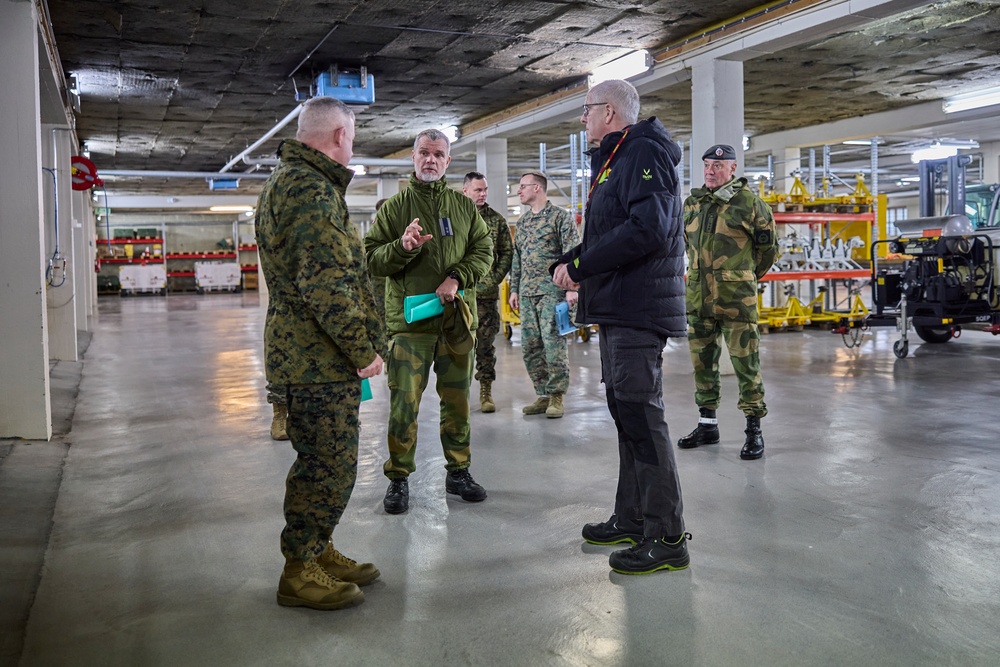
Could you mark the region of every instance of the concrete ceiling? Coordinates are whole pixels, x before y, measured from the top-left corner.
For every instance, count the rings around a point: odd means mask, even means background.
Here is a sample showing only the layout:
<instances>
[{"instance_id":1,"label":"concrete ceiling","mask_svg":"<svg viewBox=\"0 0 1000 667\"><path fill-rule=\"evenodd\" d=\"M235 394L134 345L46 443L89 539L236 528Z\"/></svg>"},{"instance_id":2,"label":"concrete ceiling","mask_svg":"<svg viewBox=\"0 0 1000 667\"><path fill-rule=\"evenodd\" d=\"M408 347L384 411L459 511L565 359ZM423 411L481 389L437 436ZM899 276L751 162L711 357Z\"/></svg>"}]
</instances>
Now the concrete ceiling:
<instances>
[{"instance_id":1,"label":"concrete ceiling","mask_svg":"<svg viewBox=\"0 0 1000 667\"><path fill-rule=\"evenodd\" d=\"M554 1L469 3L428 0L173 0L47 1L63 69L79 80L81 103L76 130L101 170L216 171L295 107L294 90L307 91L316 74L334 64L343 69L364 66L376 79L376 104L359 113L355 153L375 157L405 151L419 130L450 125L464 126L518 104L581 85L592 68L638 47L658 51L757 7L757 0L646 0L591 2ZM1000 82L1000 1L944 0L745 61L745 125L754 138L907 107ZM658 115L682 142L691 134L691 85L682 82L643 96L643 115ZM582 127L573 119L509 140L509 159L515 163L537 160L539 140L559 144ZM118 191L207 194L205 182L147 179L117 179L109 185ZM991 120L973 128L981 141L1000 139L1000 124ZM279 139L294 134L293 123L258 152L272 153ZM900 138L887 137L887 147L920 136L919 128ZM254 193L261 182L245 179L239 192ZM792 0L774 5L821 5L814 0Z\"/></svg>"}]
</instances>

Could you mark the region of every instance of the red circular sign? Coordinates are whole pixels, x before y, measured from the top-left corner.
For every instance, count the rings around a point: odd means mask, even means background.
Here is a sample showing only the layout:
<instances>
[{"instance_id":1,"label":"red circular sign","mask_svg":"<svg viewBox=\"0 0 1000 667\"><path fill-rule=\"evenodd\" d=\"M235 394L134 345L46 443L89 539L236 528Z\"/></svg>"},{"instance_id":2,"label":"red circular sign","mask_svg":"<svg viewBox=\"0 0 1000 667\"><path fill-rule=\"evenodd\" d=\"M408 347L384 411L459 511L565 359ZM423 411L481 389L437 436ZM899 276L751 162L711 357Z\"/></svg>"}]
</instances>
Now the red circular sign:
<instances>
[{"instance_id":1,"label":"red circular sign","mask_svg":"<svg viewBox=\"0 0 1000 667\"><path fill-rule=\"evenodd\" d=\"M90 189L96 185L103 185L103 181L97 175L97 167L92 161L85 157L81 156L74 156L71 158L72 172L72 189L79 191Z\"/></svg>"}]
</instances>

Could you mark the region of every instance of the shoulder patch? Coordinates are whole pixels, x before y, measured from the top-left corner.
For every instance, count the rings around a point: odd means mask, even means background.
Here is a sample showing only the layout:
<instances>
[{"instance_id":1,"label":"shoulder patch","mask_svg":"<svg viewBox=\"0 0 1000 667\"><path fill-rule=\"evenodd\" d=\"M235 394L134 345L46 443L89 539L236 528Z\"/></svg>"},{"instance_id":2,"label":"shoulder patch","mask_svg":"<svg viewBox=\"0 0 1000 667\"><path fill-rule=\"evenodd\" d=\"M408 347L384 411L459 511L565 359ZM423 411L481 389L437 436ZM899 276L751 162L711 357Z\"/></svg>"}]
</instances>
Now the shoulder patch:
<instances>
[{"instance_id":1,"label":"shoulder patch","mask_svg":"<svg viewBox=\"0 0 1000 667\"><path fill-rule=\"evenodd\" d=\"M758 230L755 235L754 239L755 245L771 245L772 241L772 235L770 230L764 229L766 230Z\"/></svg>"}]
</instances>

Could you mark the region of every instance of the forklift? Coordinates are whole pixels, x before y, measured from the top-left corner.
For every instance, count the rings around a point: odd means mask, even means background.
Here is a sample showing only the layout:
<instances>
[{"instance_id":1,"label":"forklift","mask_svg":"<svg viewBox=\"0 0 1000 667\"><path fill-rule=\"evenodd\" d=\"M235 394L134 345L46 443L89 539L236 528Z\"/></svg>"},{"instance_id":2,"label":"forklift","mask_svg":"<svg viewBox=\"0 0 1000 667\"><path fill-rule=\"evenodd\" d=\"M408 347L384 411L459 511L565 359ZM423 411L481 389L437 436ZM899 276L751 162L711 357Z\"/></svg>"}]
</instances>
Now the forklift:
<instances>
[{"instance_id":1,"label":"forklift","mask_svg":"<svg viewBox=\"0 0 1000 667\"><path fill-rule=\"evenodd\" d=\"M939 160L926 160L919 163L920 189L920 218L896 222L900 236L873 242L870 254L872 278L872 311L863 322L842 321L836 330L845 331L853 327L896 326L901 336L893 345L894 356L901 359L908 355L910 330L927 343L942 344L960 336L963 326L983 329L995 335L1000 334L1000 278L997 269L1000 235L997 205L1000 189L995 186L976 186L970 209L965 180L966 167L971 161L971 156L954 156ZM936 192L946 185L947 203L943 215L936 215ZM957 211L956 202L966 204Z\"/></svg>"}]
</instances>

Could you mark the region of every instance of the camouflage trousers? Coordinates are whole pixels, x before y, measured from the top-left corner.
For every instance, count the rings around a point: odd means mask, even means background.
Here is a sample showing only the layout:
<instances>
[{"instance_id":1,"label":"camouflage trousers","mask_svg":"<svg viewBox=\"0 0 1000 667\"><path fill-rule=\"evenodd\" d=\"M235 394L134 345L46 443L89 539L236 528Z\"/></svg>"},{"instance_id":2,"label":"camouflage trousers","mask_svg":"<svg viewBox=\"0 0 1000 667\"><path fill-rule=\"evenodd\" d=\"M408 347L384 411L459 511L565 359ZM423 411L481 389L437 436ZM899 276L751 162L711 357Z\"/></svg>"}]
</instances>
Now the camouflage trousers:
<instances>
[{"instance_id":1,"label":"camouflage trousers","mask_svg":"<svg viewBox=\"0 0 1000 667\"><path fill-rule=\"evenodd\" d=\"M384 465L384 474L390 478L404 478L416 470L414 461L418 429L417 420L420 402L432 369L436 376L436 388L440 401L440 438L448 470L467 468L471 460L469 391L472 377L473 350L462 356L453 356L437 334L397 334L390 342L387 363L388 384L390 391L390 409L388 421L388 442L389 458Z\"/></svg>"},{"instance_id":2,"label":"camouflage trousers","mask_svg":"<svg viewBox=\"0 0 1000 667\"><path fill-rule=\"evenodd\" d=\"M476 333L477 340L475 355L476 368L475 379L479 381L493 382L496 378L496 355L494 340L500 329L500 317L498 305L498 297L476 299L476 305L478 312L479 321Z\"/></svg>"},{"instance_id":3,"label":"camouflage trousers","mask_svg":"<svg viewBox=\"0 0 1000 667\"><path fill-rule=\"evenodd\" d=\"M302 561L314 559L322 553L349 501L356 480L359 434L360 380L319 384L291 386L287 391L288 416L287 431L297 456L288 473L284 503L285 526L280 537L281 552L288 558Z\"/></svg>"},{"instance_id":4,"label":"camouflage trousers","mask_svg":"<svg viewBox=\"0 0 1000 667\"><path fill-rule=\"evenodd\" d=\"M266 383L267 398L267 402L273 404L284 405L286 402L286 390L283 386L270 383Z\"/></svg>"},{"instance_id":5,"label":"camouflage trousers","mask_svg":"<svg viewBox=\"0 0 1000 667\"><path fill-rule=\"evenodd\" d=\"M522 352L527 371L537 395L565 394L569 385L569 371L567 345L567 339L559 335L555 317L555 307L562 299L553 295L537 295L521 298L520 303L521 335Z\"/></svg>"},{"instance_id":6,"label":"camouflage trousers","mask_svg":"<svg viewBox=\"0 0 1000 667\"><path fill-rule=\"evenodd\" d=\"M720 403L721 389L719 366L721 351L720 336L724 339L737 376L740 395L738 407L746 416L764 417L767 413L764 398L764 388L760 371L759 350L759 331L757 323L709 318L700 318L688 315L688 339L694 370L696 391L695 398L698 408L717 409Z\"/></svg>"}]
</instances>

